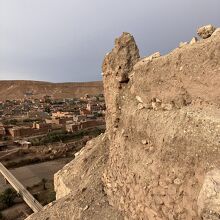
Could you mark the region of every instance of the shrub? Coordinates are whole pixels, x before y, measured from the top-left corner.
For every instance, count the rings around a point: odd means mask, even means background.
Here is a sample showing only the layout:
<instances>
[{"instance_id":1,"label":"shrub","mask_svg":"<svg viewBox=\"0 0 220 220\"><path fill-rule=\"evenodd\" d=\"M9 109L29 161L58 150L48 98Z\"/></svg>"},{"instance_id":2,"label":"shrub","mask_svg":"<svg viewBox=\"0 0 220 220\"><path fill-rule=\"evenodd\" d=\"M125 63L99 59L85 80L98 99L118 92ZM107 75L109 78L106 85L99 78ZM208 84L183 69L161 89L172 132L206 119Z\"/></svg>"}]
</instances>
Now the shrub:
<instances>
[{"instance_id":1,"label":"shrub","mask_svg":"<svg viewBox=\"0 0 220 220\"><path fill-rule=\"evenodd\" d=\"M8 207L11 207L14 203L14 201L17 196L17 195L16 191L12 190L14 189L8 188L0 195L0 202Z\"/></svg>"},{"instance_id":2,"label":"shrub","mask_svg":"<svg viewBox=\"0 0 220 220\"><path fill-rule=\"evenodd\" d=\"M56 200L56 195L55 191L51 191L53 192L50 192L48 196L47 203L48 204Z\"/></svg>"},{"instance_id":3,"label":"shrub","mask_svg":"<svg viewBox=\"0 0 220 220\"><path fill-rule=\"evenodd\" d=\"M0 219L3 220L4 218L1 212L0 213Z\"/></svg>"}]
</instances>

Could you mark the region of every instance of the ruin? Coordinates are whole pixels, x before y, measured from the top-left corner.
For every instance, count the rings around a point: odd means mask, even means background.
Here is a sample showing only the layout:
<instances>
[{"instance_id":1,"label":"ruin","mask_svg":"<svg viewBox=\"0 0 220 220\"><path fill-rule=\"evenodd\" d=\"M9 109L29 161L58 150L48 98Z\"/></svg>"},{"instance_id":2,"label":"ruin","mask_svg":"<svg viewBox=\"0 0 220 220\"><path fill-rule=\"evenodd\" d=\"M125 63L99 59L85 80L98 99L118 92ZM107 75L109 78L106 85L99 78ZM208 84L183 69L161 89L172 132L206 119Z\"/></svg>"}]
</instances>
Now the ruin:
<instances>
[{"instance_id":1,"label":"ruin","mask_svg":"<svg viewBox=\"0 0 220 220\"><path fill-rule=\"evenodd\" d=\"M220 102L220 33L217 28L209 36L189 44L185 44L166 55L160 56L159 54L144 58L140 58L138 48L132 35L124 32L115 42L115 47L105 58L103 64L103 76L106 106L106 133L91 141L79 152L74 160L55 175L55 187L57 195L57 201L45 207L43 211L30 216L27 220L48 219L147 219L151 220L198 219L219 219L220 213L219 208L216 208L219 203L219 171L212 171L220 168L220 116L219 112ZM207 198L207 192L215 192L216 196L212 194ZM213 181L209 181L212 176Z\"/></svg>"}]
</instances>

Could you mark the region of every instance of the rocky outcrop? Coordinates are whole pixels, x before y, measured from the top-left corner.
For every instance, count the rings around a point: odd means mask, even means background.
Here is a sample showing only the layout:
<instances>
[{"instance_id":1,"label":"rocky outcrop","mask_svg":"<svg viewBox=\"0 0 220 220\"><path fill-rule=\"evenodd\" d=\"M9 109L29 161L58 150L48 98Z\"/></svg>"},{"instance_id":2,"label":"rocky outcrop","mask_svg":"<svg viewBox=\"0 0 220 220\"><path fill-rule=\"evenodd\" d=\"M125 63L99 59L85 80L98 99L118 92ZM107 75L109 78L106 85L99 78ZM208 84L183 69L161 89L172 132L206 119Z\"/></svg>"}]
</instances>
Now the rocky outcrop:
<instances>
[{"instance_id":1,"label":"rocky outcrop","mask_svg":"<svg viewBox=\"0 0 220 220\"><path fill-rule=\"evenodd\" d=\"M216 31L207 39L198 41L194 40L189 44L185 44L163 57L158 53L141 59L134 39L129 33L124 33L116 40L114 49L105 57L103 64L103 76L105 96L107 108L106 116L107 128L106 133L88 144L74 161L56 175L55 181L58 200L54 203L53 207L46 208L43 212L30 217L29 219L40 219L46 216L52 219L76 219L76 213L79 219L144 219L155 220L216 219L220 213L214 207L217 203L209 198L208 193L216 189L214 184L218 182L219 174L215 172L215 178L210 186L210 171L220 166L220 115L219 111L220 103L220 32ZM94 187L97 191L92 200L85 192L89 192L94 196ZM83 160L87 161L90 166L84 166ZM106 155L104 161L100 159L102 154ZM104 207L98 209L97 203ZM207 191L207 182L211 188ZM213 211L214 215L209 215Z\"/></svg>"},{"instance_id":2,"label":"rocky outcrop","mask_svg":"<svg viewBox=\"0 0 220 220\"><path fill-rule=\"evenodd\" d=\"M197 32L200 37L204 39L206 39L210 37L214 32L216 29L214 26L210 25L205 25L207 26L204 26L200 28L199 28Z\"/></svg>"},{"instance_id":3,"label":"rocky outcrop","mask_svg":"<svg viewBox=\"0 0 220 220\"><path fill-rule=\"evenodd\" d=\"M197 197L206 171L219 164L219 143L218 136L220 129L220 120L218 112L219 103L220 55L220 34L214 37L180 48L163 57L144 58L136 63L128 74L130 81L126 84L122 84L114 76L118 73L106 74L106 60L103 65L104 79L104 85L106 102L111 104L107 109L109 118L114 120L107 123L110 142L110 154L109 165L104 174L103 180L110 203L124 212L127 218L138 219L198 219L197 206ZM114 51L108 57L114 56ZM115 95L114 100L111 94ZM114 105L114 112L111 111ZM108 63L113 62L108 59Z\"/></svg>"},{"instance_id":4,"label":"rocky outcrop","mask_svg":"<svg viewBox=\"0 0 220 220\"><path fill-rule=\"evenodd\" d=\"M89 219L87 220L97 219L122 220L123 218L120 212L108 204L108 199L103 189L103 185L101 178L107 162L109 153L107 148L108 142L107 136L103 134L87 143L86 147L82 149L73 161L65 166L62 170L55 175L55 188L57 195L57 200L47 206L39 213L34 214L27 218L27 220L66 220Z\"/></svg>"},{"instance_id":5,"label":"rocky outcrop","mask_svg":"<svg viewBox=\"0 0 220 220\"><path fill-rule=\"evenodd\" d=\"M220 170L216 169L211 171L210 171L206 176L201 190L198 199L198 213L200 217L204 220L215 220L220 219Z\"/></svg>"}]
</instances>

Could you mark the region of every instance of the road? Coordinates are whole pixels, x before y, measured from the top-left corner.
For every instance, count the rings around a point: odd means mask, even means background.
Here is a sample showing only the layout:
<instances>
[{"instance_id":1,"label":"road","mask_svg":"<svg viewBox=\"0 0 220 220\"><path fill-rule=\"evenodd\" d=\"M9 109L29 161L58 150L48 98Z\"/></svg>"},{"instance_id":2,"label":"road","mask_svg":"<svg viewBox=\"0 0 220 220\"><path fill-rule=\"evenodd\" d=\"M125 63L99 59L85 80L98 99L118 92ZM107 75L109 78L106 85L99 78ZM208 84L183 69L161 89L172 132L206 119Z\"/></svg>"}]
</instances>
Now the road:
<instances>
[{"instance_id":1,"label":"road","mask_svg":"<svg viewBox=\"0 0 220 220\"><path fill-rule=\"evenodd\" d=\"M17 191L27 204L34 212L39 212L43 207L26 189L11 173L11 172L4 167L2 163L0 163L0 171L2 174L16 191Z\"/></svg>"},{"instance_id":2,"label":"road","mask_svg":"<svg viewBox=\"0 0 220 220\"><path fill-rule=\"evenodd\" d=\"M10 149L12 150L8 150L6 151L0 152L0 160L2 160L6 158L4 157L8 157L8 156L15 153L19 151L19 149Z\"/></svg>"}]
</instances>

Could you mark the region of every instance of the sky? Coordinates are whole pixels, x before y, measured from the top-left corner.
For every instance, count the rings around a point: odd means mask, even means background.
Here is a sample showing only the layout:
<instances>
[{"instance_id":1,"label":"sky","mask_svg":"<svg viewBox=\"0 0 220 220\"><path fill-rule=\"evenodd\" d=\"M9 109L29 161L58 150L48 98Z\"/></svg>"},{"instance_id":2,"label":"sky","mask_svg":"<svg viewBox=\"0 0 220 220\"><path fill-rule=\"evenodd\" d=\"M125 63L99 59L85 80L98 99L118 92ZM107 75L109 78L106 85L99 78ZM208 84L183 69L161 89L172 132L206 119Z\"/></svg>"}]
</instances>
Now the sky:
<instances>
[{"instance_id":1,"label":"sky","mask_svg":"<svg viewBox=\"0 0 220 220\"><path fill-rule=\"evenodd\" d=\"M197 28L210 23L220 28L220 0L124 0L0 0L0 80L35 80L55 82L94 81L101 80L101 67L105 54L113 48L115 38L121 35L122 32L129 32L134 36L140 51L141 56L147 56L158 51L165 54L177 47L181 41L190 41L192 37L196 35Z\"/></svg>"}]
</instances>

